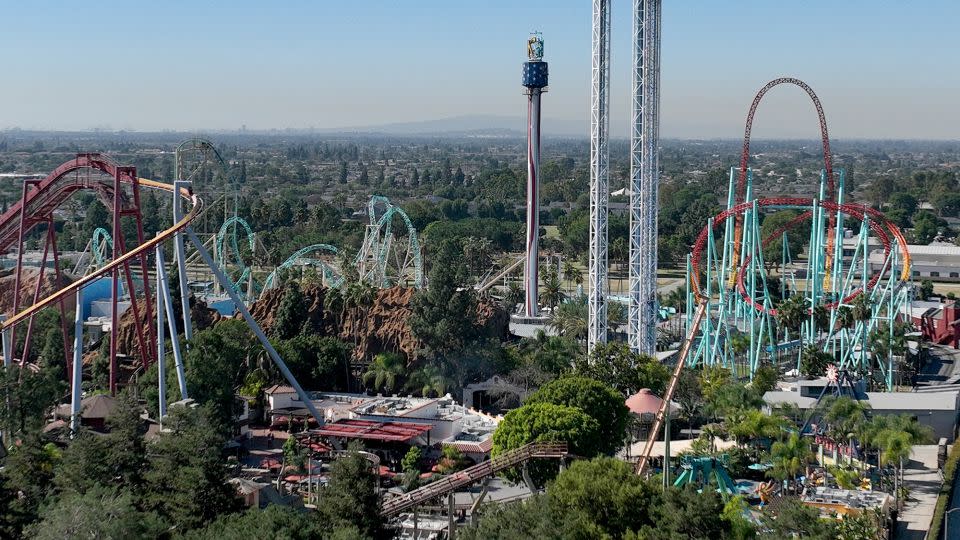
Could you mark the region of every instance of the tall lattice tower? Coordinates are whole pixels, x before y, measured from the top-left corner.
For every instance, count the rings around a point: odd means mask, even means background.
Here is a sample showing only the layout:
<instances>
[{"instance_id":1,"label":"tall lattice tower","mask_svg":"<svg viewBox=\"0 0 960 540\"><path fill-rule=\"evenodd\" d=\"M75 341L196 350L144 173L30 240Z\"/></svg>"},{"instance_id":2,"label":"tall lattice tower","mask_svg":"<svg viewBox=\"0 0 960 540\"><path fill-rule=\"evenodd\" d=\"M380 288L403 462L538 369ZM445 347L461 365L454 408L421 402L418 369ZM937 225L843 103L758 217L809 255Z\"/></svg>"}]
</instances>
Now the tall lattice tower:
<instances>
[{"instance_id":1,"label":"tall lattice tower","mask_svg":"<svg viewBox=\"0 0 960 540\"><path fill-rule=\"evenodd\" d=\"M660 39L661 0L633 0L633 59L631 115L630 245L629 264L628 329L629 343L632 350L652 354L656 348L657 298L657 215L658 211ZM593 0L592 25L591 161L588 326L588 349L607 340L607 299L608 240L607 215L609 191L608 168L610 19L609 0Z\"/></svg>"},{"instance_id":2,"label":"tall lattice tower","mask_svg":"<svg viewBox=\"0 0 960 540\"><path fill-rule=\"evenodd\" d=\"M660 67L660 51L661 0L634 0L633 43L633 70L630 205L630 245L629 262L630 280L628 336L631 350L652 355L656 349L657 297L657 224L658 216Z\"/></svg>"},{"instance_id":3,"label":"tall lattice tower","mask_svg":"<svg viewBox=\"0 0 960 540\"><path fill-rule=\"evenodd\" d=\"M592 25L590 168L590 228L588 274L588 350L592 350L596 344L607 342L608 247L608 221L609 171L608 167L609 101L610 13L608 0L593 0Z\"/></svg>"}]
</instances>

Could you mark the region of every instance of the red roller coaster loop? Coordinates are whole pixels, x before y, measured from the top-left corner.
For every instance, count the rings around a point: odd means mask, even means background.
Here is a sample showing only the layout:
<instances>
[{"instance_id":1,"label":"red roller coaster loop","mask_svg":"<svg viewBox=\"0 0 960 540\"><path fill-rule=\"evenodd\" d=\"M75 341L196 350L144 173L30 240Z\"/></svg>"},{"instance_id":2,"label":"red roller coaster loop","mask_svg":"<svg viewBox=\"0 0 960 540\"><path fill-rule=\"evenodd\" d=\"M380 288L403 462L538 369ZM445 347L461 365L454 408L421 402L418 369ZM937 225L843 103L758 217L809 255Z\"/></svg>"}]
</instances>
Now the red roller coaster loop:
<instances>
[{"instance_id":1,"label":"red roller coaster loop","mask_svg":"<svg viewBox=\"0 0 960 540\"><path fill-rule=\"evenodd\" d=\"M901 282L910 279L910 259L905 237L897 226L878 210L859 204L839 204L829 201L816 201L817 205L832 212L840 212L861 220L869 218L869 227L883 244L885 256L890 254L892 248L891 235L903 254L904 259L900 277ZM814 199L804 198L767 198L741 203L719 213L713 218L712 225L714 229L731 217L742 217L744 212L755 205L759 208L768 207L808 209L761 241L764 247L791 228L810 218L813 213L809 209L814 203ZM692 291L698 299L706 299L700 284L700 263L711 227L708 223L698 235L691 254L691 266L693 270L690 278ZM749 295L745 286L745 274L753 257L749 254L739 266L735 275L738 292L742 298L760 312L776 315L776 310L766 308ZM832 309L843 303L847 303L866 290L873 288L882 275L878 273L871 277L866 286L856 289L845 298L826 305L827 309Z\"/></svg>"},{"instance_id":2,"label":"red roller coaster loop","mask_svg":"<svg viewBox=\"0 0 960 540\"><path fill-rule=\"evenodd\" d=\"M134 168L118 166L103 155L95 154L82 154L58 167L45 179L25 185L22 199L0 217L0 253L10 249L15 242L21 252L24 238L28 232L41 223L51 224L53 212L75 192L81 190L95 190L103 202L112 201L114 228L114 261L97 272L83 278L48 297L38 301L38 292L34 292L34 303L22 312L17 304L13 316L3 323L4 328L13 327L26 317L31 320L35 313L53 302L61 304L67 294L76 290L95 278L110 272L115 285L122 272L131 298L131 309L135 319L136 338L141 351L141 360L146 368L151 362L156 338L152 324L142 324L141 307L136 297L131 262L137 262L143 283L149 283L147 260L148 250L157 240L146 241L143 234L139 195L141 185L154 189L172 189L167 186L138 178ZM128 252L125 247L119 224L123 216L133 217L136 225L138 247ZM115 391L116 323L111 332L111 390ZM142 298L143 308L148 321L153 309L151 296L147 290ZM80 175L84 171L99 171L111 177L111 181L97 180L88 175ZM48 226L48 240L44 250L51 247L56 250L53 228ZM129 186L132 196L128 197L123 191L123 185ZM17 264L18 282L22 266ZM66 350L68 366L70 361L70 352ZM55 263L55 270L59 275L59 268ZM28 323L28 336L32 325Z\"/></svg>"}]
</instances>

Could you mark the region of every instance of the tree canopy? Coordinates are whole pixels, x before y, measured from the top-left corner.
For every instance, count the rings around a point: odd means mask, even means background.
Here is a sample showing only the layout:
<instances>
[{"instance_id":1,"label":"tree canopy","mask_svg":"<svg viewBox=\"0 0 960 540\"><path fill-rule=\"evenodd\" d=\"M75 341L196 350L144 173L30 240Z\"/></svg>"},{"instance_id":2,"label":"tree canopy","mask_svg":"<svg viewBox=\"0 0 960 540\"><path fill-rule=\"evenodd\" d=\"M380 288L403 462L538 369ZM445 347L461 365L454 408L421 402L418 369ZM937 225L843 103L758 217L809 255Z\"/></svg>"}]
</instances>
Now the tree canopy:
<instances>
[{"instance_id":1,"label":"tree canopy","mask_svg":"<svg viewBox=\"0 0 960 540\"><path fill-rule=\"evenodd\" d=\"M622 395L599 381L585 377L572 376L557 379L546 384L526 399L525 404L548 403L577 408L595 420L600 427L600 452L611 455L622 446L629 417L629 411L626 406Z\"/></svg>"}]
</instances>

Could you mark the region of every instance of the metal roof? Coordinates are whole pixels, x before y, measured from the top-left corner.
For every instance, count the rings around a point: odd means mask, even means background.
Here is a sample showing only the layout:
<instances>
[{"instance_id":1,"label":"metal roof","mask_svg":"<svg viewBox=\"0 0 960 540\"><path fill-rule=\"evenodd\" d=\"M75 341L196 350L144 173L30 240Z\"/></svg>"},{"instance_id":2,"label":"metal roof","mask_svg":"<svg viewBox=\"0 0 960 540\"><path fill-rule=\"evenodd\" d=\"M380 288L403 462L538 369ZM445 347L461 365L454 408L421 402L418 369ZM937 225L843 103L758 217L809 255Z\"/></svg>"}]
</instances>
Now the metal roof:
<instances>
[{"instance_id":1,"label":"metal roof","mask_svg":"<svg viewBox=\"0 0 960 540\"><path fill-rule=\"evenodd\" d=\"M430 431L433 426L428 424L401 422L378 422L366 420L350 419L344 419L333 423L327 424L318 429L314 433L330 437L337 437L351 439L366 439L384 441L394 441L405 442Z\"/></svg>"}]
</instances>

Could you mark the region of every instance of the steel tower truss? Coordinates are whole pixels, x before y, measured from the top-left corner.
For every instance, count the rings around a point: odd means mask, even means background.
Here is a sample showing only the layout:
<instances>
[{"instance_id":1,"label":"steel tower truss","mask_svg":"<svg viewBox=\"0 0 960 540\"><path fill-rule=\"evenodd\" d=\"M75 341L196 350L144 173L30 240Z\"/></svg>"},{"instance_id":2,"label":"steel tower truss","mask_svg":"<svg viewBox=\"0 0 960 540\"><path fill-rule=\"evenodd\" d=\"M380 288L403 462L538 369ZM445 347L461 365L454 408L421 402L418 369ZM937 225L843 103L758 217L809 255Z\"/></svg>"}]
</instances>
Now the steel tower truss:
<instances>
[{"instance_id":1,"label":"steel tower truss","mask_svg":"<svg viewBox=\"0 0 960 540\"><path fill-rule=\"evenodd\" d=\"M596 344L606 342L607 332L608 256L608 238L609 156L608 143L609 127L610 19L609 0L593 0L592 31L591 97L590 182L590 231L588 273L588 349L592 350Z\"/></svg>"},{"instance_id":2,"label":"steel tower truss","mask_svg":"<svg viewBox=\"0 0 960 540\"><path fill-rule=\"evenodd\" d=\"M661 0L634 0L633 42L634 46L631 147L629 293L628 337L631 350L652 355L656 347L657 297L657 247L659 104L659 73Z\"/></svg>"}]
</instances>

